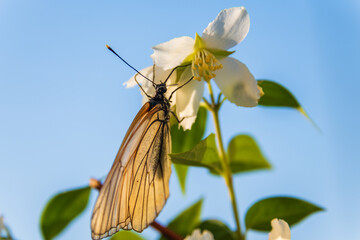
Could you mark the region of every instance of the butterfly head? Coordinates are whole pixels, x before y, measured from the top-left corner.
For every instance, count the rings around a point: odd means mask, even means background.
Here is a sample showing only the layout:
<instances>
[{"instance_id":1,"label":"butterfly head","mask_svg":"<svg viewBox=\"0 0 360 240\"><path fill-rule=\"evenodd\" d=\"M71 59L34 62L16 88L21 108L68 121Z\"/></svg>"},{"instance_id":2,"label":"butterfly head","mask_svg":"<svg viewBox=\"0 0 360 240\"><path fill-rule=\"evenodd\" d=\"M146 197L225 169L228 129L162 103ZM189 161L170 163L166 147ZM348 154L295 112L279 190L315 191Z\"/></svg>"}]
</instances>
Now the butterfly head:
<instances>
[{"instance_id":1,"label":"butterfly head","mask_svg":"<svg viewBox=\"0 0 360 240\"><path fill-rule=\"evenodd\" d=\"M165 92L166 94L167 88L165 84L166 83L159 83L161 84L156 84L155 86L156 94L161 94L162 96Z\"/></svg>"}]
</instances>

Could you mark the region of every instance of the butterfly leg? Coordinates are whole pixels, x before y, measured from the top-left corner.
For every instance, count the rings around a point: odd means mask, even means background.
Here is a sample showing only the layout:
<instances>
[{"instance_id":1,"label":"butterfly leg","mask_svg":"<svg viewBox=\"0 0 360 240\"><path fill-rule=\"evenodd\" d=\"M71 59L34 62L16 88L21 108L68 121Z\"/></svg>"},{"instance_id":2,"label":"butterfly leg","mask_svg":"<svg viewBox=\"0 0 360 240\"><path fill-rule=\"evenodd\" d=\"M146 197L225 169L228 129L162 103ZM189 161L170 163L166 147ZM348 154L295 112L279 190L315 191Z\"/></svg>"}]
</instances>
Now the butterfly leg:
<instances>
[{"instance_id":1,"label":"butterfly leg","mask_svg":"<svg viewBox=\"0 0 360 240\"><path fill-rule=\"evenodd\" d=\"M187 117L183 117L180 121L178 118L176 114L172 111L169 112L174 116L178 123L180 123Z\"/></svg>"}]
</instances>

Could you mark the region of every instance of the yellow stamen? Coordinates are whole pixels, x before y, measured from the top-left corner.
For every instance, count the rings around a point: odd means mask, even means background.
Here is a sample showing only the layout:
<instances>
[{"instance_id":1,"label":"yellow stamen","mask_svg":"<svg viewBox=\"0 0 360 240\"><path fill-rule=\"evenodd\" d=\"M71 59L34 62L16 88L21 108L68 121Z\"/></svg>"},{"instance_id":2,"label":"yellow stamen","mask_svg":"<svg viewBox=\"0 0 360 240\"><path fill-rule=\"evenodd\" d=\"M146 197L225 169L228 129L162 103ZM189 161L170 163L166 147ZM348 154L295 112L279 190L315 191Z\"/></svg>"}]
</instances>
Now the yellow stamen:
<instances>
[{"instance_id":1,"label":"yellow stamen","mask_svg":"<svg viewBox=\"0 0 360 240\"><path fill-rule=\"evenodd\" d=\"M257 86L258 89L260 93L260 97L261 97L265 94L262 88L263 87Z\"/></svg>"},{"instance_id":2,"label":"yellow stamen","mask_svg":"<svg viewBox=\"0 0 360 240\"><path fill-rule=\"evenodd\" d=\"M192 62L192 67L191 67L193 75L195 80L197 80L201 81L202 77L205 81L209 81L216 76L213 72L224 67L222 65L212 53L205 49L199 49L194 56L194 58Z\"/></svg>"}]
</instances>

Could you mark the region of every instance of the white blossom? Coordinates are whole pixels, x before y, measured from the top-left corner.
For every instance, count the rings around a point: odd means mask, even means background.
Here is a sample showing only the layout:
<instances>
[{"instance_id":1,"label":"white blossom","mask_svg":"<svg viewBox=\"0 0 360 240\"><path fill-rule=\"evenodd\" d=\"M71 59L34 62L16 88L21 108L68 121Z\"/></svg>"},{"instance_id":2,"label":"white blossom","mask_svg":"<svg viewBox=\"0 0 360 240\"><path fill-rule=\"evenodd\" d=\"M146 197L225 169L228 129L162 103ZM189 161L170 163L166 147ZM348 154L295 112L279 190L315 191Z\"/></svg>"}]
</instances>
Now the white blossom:
<instances>
[{"instance_id":1,"label":"white blossom","mask_svg":"<svg viewBox=\"0 0 360 240\"><path fill-rule=\"evenodd\" d=\"M271 221L272 230L269 234L269 240L290 240L291 238L291 234L289 226L287 222L281 219L276 219L276 218Z\"/></svg>"},{"instance_id":2,"label":"white blossom","mask_svg":"<svg viewBox=\"0 0 360 240\"><path fill-rule=\"evenodd\" d=\"M214 80L222 92L229 101L239 106L250 107L256 106L260 97L260 90L255 79L246 66L236 59L229 57L233 52L226 51L235 46L245 38L249 30L250 24L249 15L244 7L233 8L222 10L215 19L207 27L203 32L202 37L197 34L195 40L189 37L179 37L153 47L154 51L152 55L155 64L165 69L171 69L179 65L190 64L180 77L178 84L185 83L192 75L196 81L193 81L185 87L179 90L176 99L176 112L179 118L187 117L196 117L200 102L204 89L204 81ZM186 118L182 124L185 129L190 129L195 118Z\"/></svg>"},{"instance_id":3,"label":"white blossom","mask_svg":"<svg viewBox=\"0 0 360 240\"><path fill-rule=\"evenodd\" d=\"M181 86L193 77L194 79L176 92L172 104L176 106L176 113L179 119L184 119L180 124L184 129L190 129L195 120L204 91L204 84L214 78L214 80L226 98L231 102L239 106L250 107L256 106L260 97L261 92L254 77L250 72L246 66L235 58L229 57L234 51L227 50L235 46L245 38L249 30L250 24L249 15L244 7L233 8L222 10L218 15L205 29L201 38L197 33L195 39L186 36L173 39L153 47L154 52L151 56L156 66L162 68L166 72L180 65L188 65L182 72L181 76L177 79L172 79L171 83ZM142 81L142 85L146 92L150 91L149 88L153 88L149 81ZM151 66L141 71L148 78L151 74ZM131 86L136 83L131 79L126 86Z\"/></svg>"},{"instance_id":4,"label":"white blossom","mask_svg":"<svg viewBox=\"0 0 360 240\"><path fill-rule=\"evenodd\" d=\"M210 232L206 230L205 230L201 233L200 229L195 229L190 236L188 236L183 240L214 240L213 234Z\"/></svg>"}]
</instances>

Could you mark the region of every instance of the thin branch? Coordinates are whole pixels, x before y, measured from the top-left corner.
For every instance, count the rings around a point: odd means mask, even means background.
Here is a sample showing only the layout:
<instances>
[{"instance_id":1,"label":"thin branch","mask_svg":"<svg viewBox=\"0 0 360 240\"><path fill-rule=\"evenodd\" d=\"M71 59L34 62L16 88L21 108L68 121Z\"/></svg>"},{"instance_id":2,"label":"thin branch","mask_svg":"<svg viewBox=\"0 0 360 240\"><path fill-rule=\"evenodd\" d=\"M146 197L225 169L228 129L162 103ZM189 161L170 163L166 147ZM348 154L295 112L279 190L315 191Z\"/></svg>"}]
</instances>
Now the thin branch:
<instances>
[{"instance_id":1,"label":"thin branch","mask_svg":"<svg viewBox=\"0 0 360 240\"><path fill-rule=\"evenodd\" d=\"M154 221L149 225L154 228L158 231L165 237L170 240L183 240L183 238L176 233L171 230L168 228L163 226L157 222L155 221Z\"/></svg>"},{"instance_id":2,"label":"thin branch","mask_svg":"<svg viewBox=\"0 0 360 240\"><path fill-rule=\"evenodd\" d=\"M214 97L213 91L210 82L208 82L209 91L211 99L211 108L210 110L213 116L215 128L219 151L220 158L223 170L223 176L228 187L229 192L232 205L233 209L233 212L237 228L236 230L237 238L239 240L244 240L245 237L242 234L240 221L238 213L238 209L235 194L233 183L232 174L223 143L220 125L219 116L219 111L221 104L219 106L219 100L221 99L221 95L218 96L218 101L216 104Z\"/></svg>"},{"instance_id":3,"label":"thin branch","mask_svg":"<svg viewBox=\"0 0 360 240\"><path fill-rule=\"evenodd\" d=\"M216 104L219 105L220 105L221 97L222 97L222 93L221 92L218 96Z\"/></svg>"}]
</instances>

